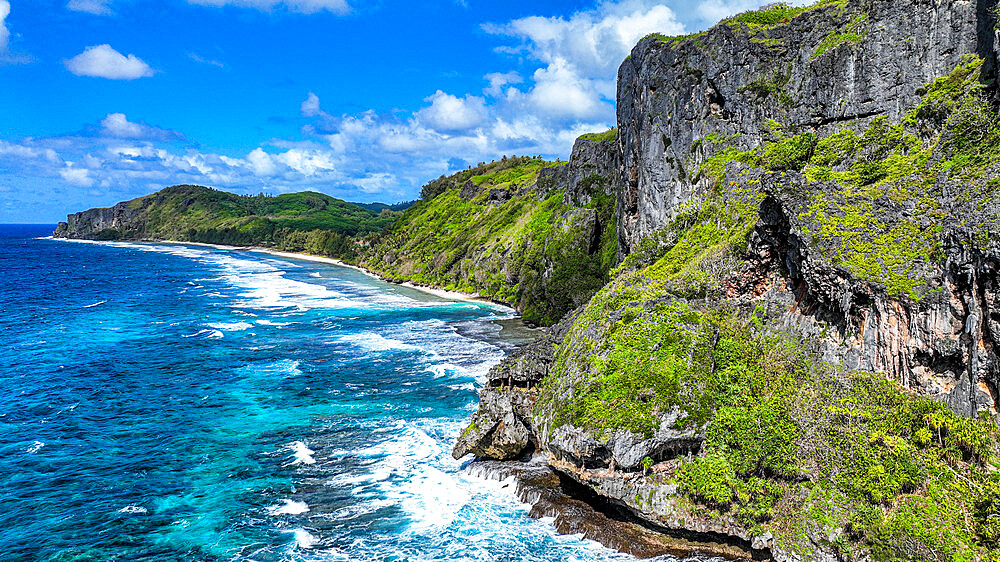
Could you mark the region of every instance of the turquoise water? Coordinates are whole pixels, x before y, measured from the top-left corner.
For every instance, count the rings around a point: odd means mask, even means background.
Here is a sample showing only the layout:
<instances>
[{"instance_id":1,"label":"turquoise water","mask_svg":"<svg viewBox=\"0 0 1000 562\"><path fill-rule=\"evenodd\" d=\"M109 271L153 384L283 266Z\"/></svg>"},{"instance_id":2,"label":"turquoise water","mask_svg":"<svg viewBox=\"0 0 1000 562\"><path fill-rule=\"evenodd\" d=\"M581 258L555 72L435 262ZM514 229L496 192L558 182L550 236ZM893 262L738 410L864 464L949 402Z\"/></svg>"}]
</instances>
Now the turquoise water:
<instances>
[{"instance_id":1,"label":"turquoise water","mask_svg":"<svg viewBox=\"0 0 1000 562\"><path fill-rule=\"evenodd\" d=\"M0 227L0 377L0 560L629 560L590 541L554 534L548 521L535 521L502 484L472 478L450 456L451 445L477 404L476 383L511 348L497 321L514 316L509 309L488 304L448 301L378 281L351 269L263 254L170 244L88 243L41 239L52 227Z\"/></svg>"}]
</instances>

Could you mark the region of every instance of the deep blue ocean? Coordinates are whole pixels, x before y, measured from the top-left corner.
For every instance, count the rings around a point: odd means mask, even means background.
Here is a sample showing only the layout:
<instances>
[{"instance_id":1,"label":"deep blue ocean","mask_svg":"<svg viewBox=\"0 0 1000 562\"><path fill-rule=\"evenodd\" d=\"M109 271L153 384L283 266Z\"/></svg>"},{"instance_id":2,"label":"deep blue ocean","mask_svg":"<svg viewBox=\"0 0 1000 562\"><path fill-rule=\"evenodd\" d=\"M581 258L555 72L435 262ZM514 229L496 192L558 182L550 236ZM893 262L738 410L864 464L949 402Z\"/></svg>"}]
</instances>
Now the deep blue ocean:
<instances>
[{"instance_id":1,"label":"deep blue ocean","mask_svg":"<svg viewBox=\"0 0 1000 562\"><path fill-rule=\"evenodd\" d=\"M0 560L631 560L579 537L555 535L550 522L533 520L505 485L468 476L450 455L451 446L478 403L476 389L488 369L506 354L517 335L497 321L514 317L512 310L484 303L454 302L379 281L348 268L263 254L175 244L97 243L44 240L54 227L4 226L0 236Z\"/></svg>"}]
</instances>

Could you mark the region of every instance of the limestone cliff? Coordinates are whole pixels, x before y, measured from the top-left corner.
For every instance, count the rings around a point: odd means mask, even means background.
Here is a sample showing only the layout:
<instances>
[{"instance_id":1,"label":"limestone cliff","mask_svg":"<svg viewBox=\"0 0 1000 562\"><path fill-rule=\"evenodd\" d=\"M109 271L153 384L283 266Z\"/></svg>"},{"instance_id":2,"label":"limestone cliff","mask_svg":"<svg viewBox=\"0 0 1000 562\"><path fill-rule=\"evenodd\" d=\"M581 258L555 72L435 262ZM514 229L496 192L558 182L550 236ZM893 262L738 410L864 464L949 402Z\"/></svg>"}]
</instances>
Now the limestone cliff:
<instances>
[{"instance_id":1,"label":"limestone cliff","mask_svg":"<svg viewBox=\"0 0 1000 562\"><path fill-rule=\"evenodd\" d=\"M623 253L666 223L686 201L709 190L713 181L697 171L714 153L711 139L739 135L740 146L755 147L774 135L768 123L773 120L794 131L807 130L823 136L849 125L858 127L881 115L897 123L922 99L921 89L935 78L949 74L966 54L978 54L985 60L984 81L995 79L994 2L961 0L851 1L825 1L805 10L775 10L733 18L704 33L685 38L650 36L639 43L620 67L618 83L618 113L622 188L619 194L619 238Z\"/></svg>"},{"instance_id":2,"label":"limestone cliff","mask_svg":"<svg viewBox=\"0 0 1000 562\"><path fill-rule=\"evenodd\" d=\"M649 36L638 45L620 69L615 190L620 263L609 284L543 339L493 371L479 411L454 452L503 459L536 452L555 470L648 526L666 533L728 542L751 556L781 560L998 559L1000 552L1000 450L997 445L1000 315L997 270L1000 265L1000 124L996 104L996 7L993 1L824 1L805 9L779 5L730 18L705 33L684 37Z\"/></svg>"}]
</instances>

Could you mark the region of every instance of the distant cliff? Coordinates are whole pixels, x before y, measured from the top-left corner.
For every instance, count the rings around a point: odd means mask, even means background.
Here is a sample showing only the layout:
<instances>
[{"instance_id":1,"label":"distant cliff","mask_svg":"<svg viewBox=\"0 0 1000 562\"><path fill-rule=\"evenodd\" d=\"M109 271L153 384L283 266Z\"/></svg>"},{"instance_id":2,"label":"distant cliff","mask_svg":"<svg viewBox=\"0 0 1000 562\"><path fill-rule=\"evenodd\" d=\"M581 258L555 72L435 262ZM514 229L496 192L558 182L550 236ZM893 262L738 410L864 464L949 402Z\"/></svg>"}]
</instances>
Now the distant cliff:
<instances>
[{"instance_id":1,"label":"distant cliff","mask_svg":"<svg viewBox=\"0 0 1000 562\"><path fill-rule=\"evenodd\" d=\"M154 239L237 245L262 245L289 251L300 251L345 257L353 255L355 245L352 237L381 231L395 220L397 213L386 209L373 210L339 200L320 193L308 192L275 196L242 196L201 186L181 185L167 188L148 196L121 203L109 208L99 208L69 215L66 223L60 223L54 237L108 240L135 240Z\"/></svg>"},{"instance_id":2,"label":"distant cliff","mask_svg":"<svg viewBox=\"0 0 1000 562\"><path fill-rule=\"evenodd\" d=\"M780 560L1000 560L1000 449L997 441L1000 400L1000 120L996 107L997 29L995 0L826 0L806 8L779 5L729 18L707 32L685 37L649 36L638 44L618 72L618 137L607 164L613 165L620 264L591 301L491 372L478 411L456 445L455 455L509 460L540 452L554 471L600 498L600 503L667 535L739 548L749 557Z\"/></svg>"}]
</instances>

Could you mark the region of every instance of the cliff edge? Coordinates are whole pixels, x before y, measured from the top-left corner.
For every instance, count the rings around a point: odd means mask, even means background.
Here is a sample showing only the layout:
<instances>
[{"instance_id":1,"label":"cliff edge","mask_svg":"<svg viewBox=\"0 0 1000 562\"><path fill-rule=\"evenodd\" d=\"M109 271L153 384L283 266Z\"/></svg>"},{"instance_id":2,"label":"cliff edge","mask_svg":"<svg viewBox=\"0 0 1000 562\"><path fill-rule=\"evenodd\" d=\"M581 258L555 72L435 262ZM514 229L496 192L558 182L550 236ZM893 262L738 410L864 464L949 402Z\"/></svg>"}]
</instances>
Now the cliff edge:
<instances>
[{"instance_id":1,"label":"cliff edge","mask_svg":"<svg viewBox=\"0 0 1000 562\"><path fill-rule=\"evenodd\" d=\"M644 524L666 534L729 543L750 557L789 560L1000 560L1000 450L998 444L1000 309L997 273L1000 262L1000 121L996 107L997 30L995 1L831 1L802 8L779 5L727 19L705 33L684 37L649 36L620 67L615 190L620 262L607 286L548 333L547 338L514 355L491 373L478 411L453 452L503 460L539 454L553 470Z\"/></svg>"}]
</instances>

